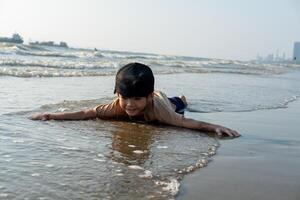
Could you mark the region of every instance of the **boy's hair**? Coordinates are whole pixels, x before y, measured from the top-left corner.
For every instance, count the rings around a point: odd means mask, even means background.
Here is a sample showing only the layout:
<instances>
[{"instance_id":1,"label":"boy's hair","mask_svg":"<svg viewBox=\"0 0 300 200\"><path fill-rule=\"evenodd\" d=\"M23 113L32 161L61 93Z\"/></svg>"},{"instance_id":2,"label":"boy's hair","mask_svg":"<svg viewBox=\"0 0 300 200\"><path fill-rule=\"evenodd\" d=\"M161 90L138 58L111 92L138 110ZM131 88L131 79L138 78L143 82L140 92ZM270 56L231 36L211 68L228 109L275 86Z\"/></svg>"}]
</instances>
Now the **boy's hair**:
<instances>
[{"instance_id":1,"label":"boy's hair","mask_svg":"<svg viewBox=\"0 0 300 200\"><path fill-rule=\"evenodd\" d=\"M129 63L118 70L116 77L115 88L114 93L118 93L125 97L146 97L154 91L154 78L152 70L146 65L139 63Z\"/></svg>"}]
</instances>

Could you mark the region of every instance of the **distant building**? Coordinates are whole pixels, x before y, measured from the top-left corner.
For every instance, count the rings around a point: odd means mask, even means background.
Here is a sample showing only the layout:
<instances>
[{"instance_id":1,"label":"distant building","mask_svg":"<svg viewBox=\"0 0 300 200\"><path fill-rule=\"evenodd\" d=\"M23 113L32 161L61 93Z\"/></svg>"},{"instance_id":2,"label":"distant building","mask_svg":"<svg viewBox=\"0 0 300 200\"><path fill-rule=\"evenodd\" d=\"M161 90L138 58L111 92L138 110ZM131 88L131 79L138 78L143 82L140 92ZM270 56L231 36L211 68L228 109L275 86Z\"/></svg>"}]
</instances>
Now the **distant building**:
<instances>
[{"instance_id":1,"label":"distant building","mask_svg":"<svg viewBox=\"0 0 300 200\"><path fill-rule=\"evenodd\" d=\"M298 61L300 61L300 42L295 42L294 45L293 60Z\"/></svg>"},{"instance_id":2,"label":"distant building","mask_svg":"<svg viewBox=\"0 0 300 200\"><path fill-rule=\"evenodd\" d=\"M63 47L68 48L68 47L67 43L62 41L58 44L54 43L54 41L50 41L42 42L37 41L35 42L29 42L30 45L37 45L46 46L59 47Z\"/></svg>"},{"instance_id":3,"label":"distant building","mask_svg":"<svg viewBox=\"0 0 300 200\"><path fill-rule=\"evenodd\" d=\"M62 42L62 40L59 44L60 47L64 47L67 48L68 46L66 42Z\"/></svg>"},{"instance_id":4,"label":"distant building","mask_svg":"<svg viewBox=\"0 0 300 200\"><path fill-rule=\"evenodd\" d=\"M266 61L274 61L274 55L273 54L269 54L266 58Z\"/></svg>"},{"instance_id":5,"label":"distant building","mask_svg":"<svg viewBox=\"0 0 300 200\"><path fill-rule=\"evenodd\" d=\"M19 34L16 33L11 36L13 37L0 37L0 42L11 43L17 43L22 44L24 42L23 39Z\"/></svg>"}]
</instances>

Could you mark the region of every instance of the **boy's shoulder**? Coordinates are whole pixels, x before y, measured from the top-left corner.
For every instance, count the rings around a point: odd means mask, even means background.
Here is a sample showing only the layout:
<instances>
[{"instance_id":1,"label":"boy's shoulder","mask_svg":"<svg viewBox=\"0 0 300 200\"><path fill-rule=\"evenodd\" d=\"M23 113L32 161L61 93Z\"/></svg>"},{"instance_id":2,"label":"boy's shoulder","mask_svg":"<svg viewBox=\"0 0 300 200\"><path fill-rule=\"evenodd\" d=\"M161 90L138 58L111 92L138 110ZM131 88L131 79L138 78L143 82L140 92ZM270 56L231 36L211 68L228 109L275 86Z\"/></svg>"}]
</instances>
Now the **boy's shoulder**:
<instances>
[{"instance_id":1,"label":"boy's shoulder","mask_svg":"<svg viewBox=\"0 0 300 200\"><path fill-rule=\"evenodd\" d=\"M153 98L166 99L167 99L167 97L165 93L161 91L157 90L153 92L154 96L153 94Z\"/></svg>"},{"instance_id":2,"label":"boy's shoulder","mask_svg":"<svg viewBox=\"0 0 300 200\"><path fill-rule=\"evenodd\" d=\"M160 121L160 122L172 125L181 126L182 122L182 117L184 116L177 113L176 113L174 108L172 105L172 104L165 93L161 91L155 91L154 90L152 111L149 112L149 118Z\"/></svg>"},{"instance_id":3,"label":"boy's shoulder","mask_svg":"<svg viewBox=\"0 0 300 200\"><path fill-rule=\"evenodd\" d=\"M126 116L126 114L123 109L121 109L118 98L116 98L108 102L103 104L97 105L97 106L93 108L96 112L97 113L97 117L104 118L113 118L117 117L117 118L122 116Z\"/></svg>"},{"instance_id":4,"label":"boy's shoulder","mask_svg":"<svg viewBox=\"0 0 300 200\"><path fill-rule=\"evenodd\" d=\"M154 91L153 94L153 100L154 110L157 106L158 109L165 108L169 108L173 109L172 108L171 104L167 96L164 92L160 91Z\"/></svg>"}]
</instances>

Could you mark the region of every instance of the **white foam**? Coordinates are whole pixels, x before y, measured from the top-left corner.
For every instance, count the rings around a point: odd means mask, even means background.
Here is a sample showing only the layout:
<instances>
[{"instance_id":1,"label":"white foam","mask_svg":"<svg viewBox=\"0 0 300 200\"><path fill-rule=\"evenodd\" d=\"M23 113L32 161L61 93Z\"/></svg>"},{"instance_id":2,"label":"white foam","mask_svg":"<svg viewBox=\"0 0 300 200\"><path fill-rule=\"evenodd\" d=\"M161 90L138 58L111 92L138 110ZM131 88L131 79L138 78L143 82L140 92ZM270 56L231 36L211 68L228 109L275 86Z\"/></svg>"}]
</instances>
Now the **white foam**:
<instances>
[{"instance_id":1,"label":"white foam","mask_svg":"<svg viewBox=\"0 0 300 200\"><path fill-rule=\"evenodd\" d=\"M129 165L128 168L133 169L139 170L143 170L143 168L137 165Z\"/></svg>"},{"instance_id":2,"label":"white foam","mask_svg":"<svg viewBox=\"0 0 300 200\"><path fill-rule=\"evenodd\" d=\"M105 162L107 160L101 159L93 159L94 161L101 162Z\"/></svg>"},{"instance_id":3,"label":"white foam","mask_svg":"<svg viewBox=\"0 0 300 200\"><path fill-rule=\"evenodd\" d=\"M133 153L138 154L143 154L145 152L141 150L134 150Z\"/></svg>"},{"instance_id":4,"label":"white foam","mask_svg":"<svg viewBox=\"0 0 300 200\"><path fill-rule=\"evenodd\" d=\"M34 177L39 177L41 175L38 173L34 173L30 175Z\"/></svg>"},{"instance_id":5,"label":"white foam","mask_svg":"<svg viewBox=\"0 0 300 200\"><path fill-rule=\"evenodd\" d=\"M158 149L167 149L169 147L167 146L157 146Z\"/></svg>"},{"instance_id":6,"label":"white foam","mask_svg":"<svg viewBox=\"0 0 300 200\"><path fill-rule=\"evenodd\" d=\"M152 178L153 176L151 171L150 170L146 170L145 169L144 174L139 175L140 178Z\"/></svg>"},{"instance_id":7,"label":"white foam","mask_svg":"<svg viewBox=\"0 0 300 200\"><path fill-rule=\"evenodd\" d=\"M174 178L169 181L171 182L157 181L156 184L158 185L165 186L162 189L165 191L169 192L170 194L174 196L178 193L180 185L179 181Z\"/></svg>"},{"instance_id":8,"label":"white foam","mask_svg":"<svg viewBox=\"0 0 300 200\"><path fill-rule=\"evenodd\" d=\"M67 108L58 108L59 113L60 112L64 112L70 110Z\"/></svg>"},{"instance_id":9,"label":"white foam","mask_svg":"<svg viewBox=\"0 0 300 200\"><path fill-rule=\"evenodd\" d=\"M68 139L64 138L56 138L57 141L66 141Z\"/></svg>"},{"instance_id":10,"label":"white foam","mask_svg":"<svg viewBox=\"0 0 300 200\"><path fill-rule=\"evenodd\" d=\"M8 198L8 194L4 193L0 193L0 197L6 198L7 196Z\"/></svg>"},{"instance_id":11,"label":"white foam","mask_svg":"<svg viewBox=\"0 0 300 200\"><path fill-rule=\"evenodd\" d=\"M24 140L20 139L16 140L13 140L14 143L24 143Z\"/></svg>"},{"instance_id":12,"label":"white foam","mask_svg":"<svg viewBox=\"0 0 300 200\"><path fill-rule=\"evenodd\" d=\"M75 151L80 149L76 147L68 147L62 146L59 148L67 150L75 150Z\"/></svg>"}]
</instances>

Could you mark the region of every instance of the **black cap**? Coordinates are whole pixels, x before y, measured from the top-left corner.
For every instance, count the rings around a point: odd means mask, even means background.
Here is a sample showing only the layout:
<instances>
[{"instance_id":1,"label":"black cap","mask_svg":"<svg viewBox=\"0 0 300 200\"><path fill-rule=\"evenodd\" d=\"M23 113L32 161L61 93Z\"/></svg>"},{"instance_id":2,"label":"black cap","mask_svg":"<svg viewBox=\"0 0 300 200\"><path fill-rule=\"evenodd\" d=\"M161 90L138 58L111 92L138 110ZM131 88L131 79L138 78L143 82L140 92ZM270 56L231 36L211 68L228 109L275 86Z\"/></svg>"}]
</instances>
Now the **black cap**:
<instances>
[{"instance_id":1,"label":"black cap","mask_svg":"<svg viewBox=\"0 0 300 200\"><path fill-rule=\"evenodd\" d=\"M116 77L115 88L114 93L118 93L125 97L146 97L154 91L154 77L151 68L146 65L139 63L129 63L118 70Z\"/></svg>"}]
</instances>

